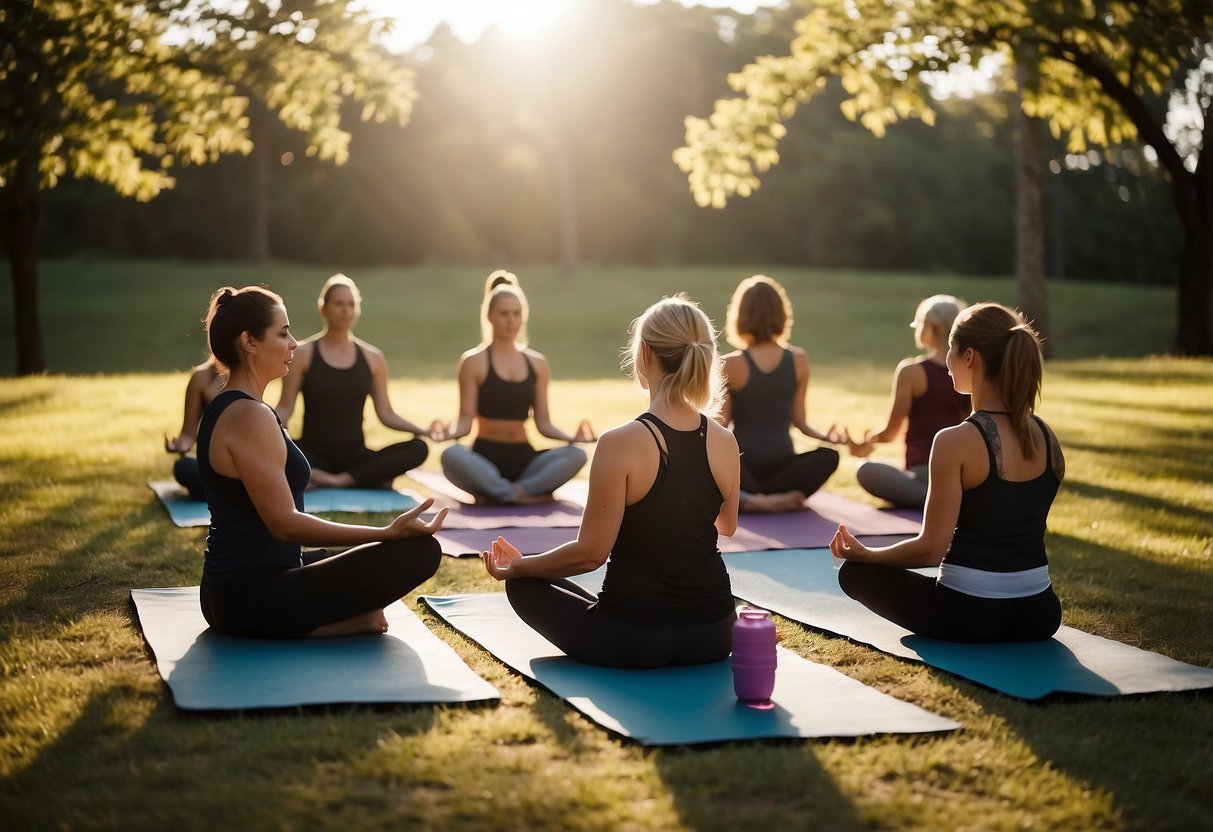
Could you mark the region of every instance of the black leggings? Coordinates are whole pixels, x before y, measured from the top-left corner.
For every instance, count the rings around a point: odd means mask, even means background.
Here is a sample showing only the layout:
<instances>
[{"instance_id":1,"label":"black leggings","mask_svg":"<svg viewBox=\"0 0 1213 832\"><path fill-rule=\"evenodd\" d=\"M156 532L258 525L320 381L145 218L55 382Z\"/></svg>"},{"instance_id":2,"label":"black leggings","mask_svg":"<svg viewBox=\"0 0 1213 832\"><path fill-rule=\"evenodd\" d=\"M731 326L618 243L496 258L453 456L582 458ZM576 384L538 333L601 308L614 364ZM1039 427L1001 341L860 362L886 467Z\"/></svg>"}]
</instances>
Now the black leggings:
<instances>
[{"instance_id":1,"label":"black leggings","mask_svg":"<svg viewBox=\"0 0 1213 832\"><path fill-rule=\"evenodd\" d=\"M598 609L596 596L568 579L515 578L506 580L506 592L511 606L525 622L571 658L592 665L625 668L651 668L708 663L726 659L731 651L732 626L736 616L732 612L725 618L708 624L666 627L638 625L612 618Z\"/></svg>"},{"instance_id":2,"label":"black leggings","mask_svg":"<svg viewBox=\"0 0 1213 832\"><path fill-rule=\"evenodd\" d=\"M251 570L212 584L204 573L200 590L202 611L209 625L219 632L234 636L270 638L301 638L317 628L388 606L434 575L442 557L439 544L429 535L361 545L334 556L322 550L304 553L305 565L294 568L270 567Z\"/></svg>"},{"instance_id":3,"label":"black leggings","mask_svg":"<svg viewBox=\"0 0 1213 832\"><path fill-rule=\"evenodd\" d=\"M205 501L206 497L199 470L198 462L196 457L182 456L174 463L173 470L174 479L186 489L192 499L201 501Z\"/></svg>"},{"instance_id":4,"label":"black leggings","mask_svg":"<svg viewBox=\"0 0 1213 832\"><path fill-rule=\"evenodd\" d=\"M744 453L741 457L741 490L749 494L773 494L796 490L808 496L816 492L835 471L839 463L839 454L834 448L820 448L776 461L749 461Z\"/></svg>"},{"instance_id":5,"label":"black leggings","mask_svg":"<svg viewBox=\"0 0 1213 832\"><path fill-rule=\"evenodd\" d=\"M408 441L391 445L376 451L359 445L349 446L324 446L300 441L295 442L304 453L312 467L334 474L349 473L357 487L375 487L389 484L393 479L422 464L428 455L428 446L421 438L415 438Z\"/></svg>"},{"instance_id":6,"label":"black leggings","mask_svg":"<svg viewBox=\"0 0 1213 832\"><path fill-rule=\"evenodd\" d=\"M917 634L946 641L974 643L1039 641L1051 638L1062 623L1060 603L1051 586L1038 594L1021 598L989 599L968 595L938 584L935 578L904 569L848 560L841 567L838 577L840 585L845 593L879 615Z\"/></svg>"}]
</instances>

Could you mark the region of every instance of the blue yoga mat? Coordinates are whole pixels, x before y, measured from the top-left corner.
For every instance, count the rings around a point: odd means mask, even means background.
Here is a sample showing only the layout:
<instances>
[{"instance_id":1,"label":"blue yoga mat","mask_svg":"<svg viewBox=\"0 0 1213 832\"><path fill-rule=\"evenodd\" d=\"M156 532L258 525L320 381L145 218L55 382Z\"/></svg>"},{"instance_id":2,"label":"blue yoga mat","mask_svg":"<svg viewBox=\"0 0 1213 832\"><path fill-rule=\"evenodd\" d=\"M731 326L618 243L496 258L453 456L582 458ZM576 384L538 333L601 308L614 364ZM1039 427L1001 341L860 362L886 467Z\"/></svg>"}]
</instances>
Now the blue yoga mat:
<instances>
[{"instance_id":1,"label":"blue yoga mat","mask_svg":"<svg viewBox=\"0 0 1213 832\"><path fill-rule=\"evenodd\" d=\"M776 683L771 710L757 710L739 703L734 694L730 662L647 670L628 670L596 667L571 660L518 618L503 592L458 596L422 596L420 600L451 625L518 672L542 685L604 728L647 745L685 745L769 738L851 737L898 733L931 733L959 729L959 724L877 691L828 667L807 661L792 652L779 647Z\"/></svg>"},{"instance_id":2,"label":"blue yoga mat","mask_svg":"<svg viewBox=\"0 0 1213 832\"><path fill-rule=\"evenodd\" d=\"M415 495L403 491L384 489L347 488L317 488L304 493L304 509L312 513L342 512L359 513L397 513L405 511L417 505L419 501ZM172 480L148 481L149 486L161 501L175 525L182 527L208 526L210 521L209 510L205 501L193 500L179 484Z\"/></svg>"},{"instance_id":3,"label":"blue yoga mat","mask_svg":"<svg viewBox=\"0 0 1213 832\"><path fill-rule=\"evenodd\" d=\"M198 587L131 589L139 621L154 656L158 672L170 688L176 706L184 710L242 710L326 704L373 703L451 703L499 701L499 691L472 671L449 646L440 640L400 601L384 609L390 625L387 635L366 635L324 639L283 640L232 638L209 629L199 608Z\"/></svg>"},{"instance_id":4,"label":"blue yoga mat","mask_svg":"<svg viewBox=\"0 0 1213 832\"><path fill-rule=\"evenodd\" d=\"M1064 626L1051 640L1033 643L959 644L919 637L868 610L841 592L828 548L737 553L724 556L735 596L813 628L849 638L905 659L923 662L1014 697L1032 700L1059 693L1106 696L1213 688L1213 671ZM934 570L917 570L932 575Z\"/></svg>"}]
</instances>

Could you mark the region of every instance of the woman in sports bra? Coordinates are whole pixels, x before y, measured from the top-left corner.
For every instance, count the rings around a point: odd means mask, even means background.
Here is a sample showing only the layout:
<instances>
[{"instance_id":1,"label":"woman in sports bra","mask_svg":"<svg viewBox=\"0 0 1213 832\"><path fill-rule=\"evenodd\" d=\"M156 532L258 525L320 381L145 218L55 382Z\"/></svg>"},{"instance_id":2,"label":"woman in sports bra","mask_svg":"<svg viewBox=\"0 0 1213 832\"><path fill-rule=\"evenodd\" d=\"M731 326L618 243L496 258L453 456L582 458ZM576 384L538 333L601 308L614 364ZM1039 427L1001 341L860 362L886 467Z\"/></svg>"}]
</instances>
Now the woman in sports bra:
<instances>
[{"instance_id":1,"label":"woman in sports bra","mask_svg":"<svg viewBox=\"0 0 1213 832\"><path fill-rule=\"evenodd\" d=\"M732 535L737 525L740 467L735 437L715 419L723 384L714 328L698 306L680 297L658 301L632 324L630 350L632 376L649 392L649 409L634 420L604 433L590 468L588 501L576 540L541 554L524 557L501 536L481 556L489 575L505 582L508 600L523 620L573 659L596 665L639 668L712 662L729 656L735 611L729 578L718 548L718 534ZM600 567L610 556L602 591L596 596L566 578Z\"/></svg>"},{"instance_id":2,"label":"woman in sports bra","mask_svg":"<svg viewBox=\"0 0 1213 832\"><path fill-rule=\"evenodd\" d=\"M207 407L198 426L198 462L211 516L200 589L201 609L209 625L225 635L264 638L289 638L386 632L385 608L435 574L442 556L432 533L440 529L447 510L442 508L429 523L419 517L433 502L428 499L382 528L327 521L303 511L303 496L311 472L306 458L288 436L275 411L262 400L268 383L289 374L297 343L290 333L288 315L280 297L262 287L222 288L213 294L206 319L209 346L220 368L230 374L226 387ZM335 556L323 551L303 553L300 545L352 547Z\"/></svg>"},{"instance_id":3,"label":"woman in sports bra","mask_svg":"<svg viewBox=\"0 0 1213 832\"><path fill-rule=\"evenodd\" d=\"M361 297L355 282L341 273L327 279L318 298L318 311L325 324L321 332L301 343L296 353L292 372L284 380L276 411L284 425L289 424L298 395L302 393L304 407L301 437L296 441L312 466L312 486L390 488L395 478L422 464L428 455L428 445L418 436L428 436L430 432L399 415L393 408L387 388L388 371L386 359L378 348L354 336L353 329L361 313ZM414 434L413 438L375 451L367 448L362 427L366 397L371 396L379 421L388 428Z\"/></svg>"},{"instance_id":4,"label":"woman in sports bra","mask_svg":"<svg viewBox=\"0 0 1213 832\"><path fill-rule=\"evenodd\" d=\"M552 423L548 410L549 362L540 352L527 348L526 333L529 306L514 274L497 270L488 276L482 308L482 344L461 356L458 372L460 403L459 416L452 430L436 423L431 436L436 440L457 440L469 434L475 422L476 437L470 448L456 443L444 451L441 458L444 474L453 484L488 503L514 504L552 501L552 492L572 478L586 463L587 453L573 444L596 441L589 423L583 420L575 435L567 434ZM527 439L526 422L533 412L535 427L542 436L565 442L565 446L541 450L534 449Z\"/></svg>"},{"instance_id":5,"label":"woman in sports bra","mask_svg":"<svg viewBox=\"0 0 1213 832\"><path fill-rule=\"evenodd\" d=\"M953 325L946 362L957 391L971 393L973 413L966 421L937 433L930 454L930 478L922 530L917 537L885 547L866 548L841 525L829 546L836 557L846 559L839 571L839 584L846 593L880 615L913 632L933 638L962 642L1034 641L1049 639L1060 626L1061 608L1050 580L1044 539L1048 513L1064 474L1064 458L1054 433L1033 411L1040 392L1043 363L1038 335L1018 312L987 302L963 310ZM913 572L911 568L939 565L938 579Z\"/></svg>"},{"instance_id":6,"label":"woman in sports bra","mask_svg":"<svg viewBox=\"0 0 1213 832\"><path fill-rule=\"evenodd\" d=\"M193 368L185 391L183 422L178 435L172 438L165 436L165 451L180 454L173 467L174 479L196 500L205 500L205 494L199 474L197 459L187 455L196 442L199 422L205 407L223 390L227 376L219 370L212 355L203 363Z\"/></svg>"},{"instance_id":7,"label":"woman in sports bra","mask_svg":"<svg viewBox=\"0 0 1213 832\"><path fill-rule=\"evenodd\" d=\"M926 355L902 360L895 370L890 408L885 427L878 432L865 431L863 438L849 443L852 456L868 457L876 444L892 442L905 430L905 469L877 461L867 461L859 465L856 475L859 484L869 493L900 507L921 509L925 502L929 480L928 461L932 442L938 430L956 425L970 413L969 397L955 391L945 363L949 336L954 320L965 304L954 296L941 294L927 298L919 304L912 324L916 346L926 351Z\"/></svg>"},{"instance_id":8,"label":"woman in sports bra","mask_svg":"<svg viewBox=\"0 0 1213 832\"><path fill-rule=\"evenodd\" d=\"M723 425L731 425L741 450L742 467L740 509L744 512L778 512L802 509L806 498L819 489L838 467L839 455L835 449L823 447L797 454L789 434L789 424L809 438L828 443L839 443L845 439L833 426L824 434L807 423L806 403L810 366L805 350L788 344L793 320L791 304L781 284L768 277L758 274L742 281L735 290L726 313L726 339L740 349L724 356L724 375L728 394L720 417Z\"/></svg>"}]
</instances>

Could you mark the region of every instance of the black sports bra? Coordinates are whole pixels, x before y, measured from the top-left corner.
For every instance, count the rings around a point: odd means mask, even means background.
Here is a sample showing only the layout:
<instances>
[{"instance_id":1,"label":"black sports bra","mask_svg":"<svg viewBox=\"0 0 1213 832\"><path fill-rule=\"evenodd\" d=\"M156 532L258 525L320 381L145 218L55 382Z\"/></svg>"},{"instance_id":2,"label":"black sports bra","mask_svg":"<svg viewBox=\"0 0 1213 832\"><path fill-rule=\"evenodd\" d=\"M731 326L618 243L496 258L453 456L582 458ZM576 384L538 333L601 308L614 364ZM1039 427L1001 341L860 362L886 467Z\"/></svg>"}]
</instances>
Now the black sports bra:
<instances>
[{"instance_id":1,"label":"black sports bra","mask_svg":"<svg viewBox=\"0 0 1213 832\"><path fill-rule=\"evenodd\" d=\"M486 347L486 358L488 365L488 372L478 391L478 416L495 419L524 420L528 418L535 399L535 376L533 367L529 358L523 353L527 368L527 375L524 380L516 382L507 381L498 376L493 365L491 348Z\"/></svg>"}]
</instances>

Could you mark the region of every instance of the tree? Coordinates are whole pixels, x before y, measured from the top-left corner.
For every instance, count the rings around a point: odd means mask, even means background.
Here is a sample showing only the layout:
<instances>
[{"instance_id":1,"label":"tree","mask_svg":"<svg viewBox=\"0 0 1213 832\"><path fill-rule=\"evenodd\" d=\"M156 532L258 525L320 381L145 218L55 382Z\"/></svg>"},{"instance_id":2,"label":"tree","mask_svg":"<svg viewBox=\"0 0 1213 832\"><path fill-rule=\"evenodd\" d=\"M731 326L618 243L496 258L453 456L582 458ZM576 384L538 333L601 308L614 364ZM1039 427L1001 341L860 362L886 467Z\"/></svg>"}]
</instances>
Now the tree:
<instances>
[{"instance_id":1,"label":"tree","mask_svg":"<svg viewBox=\"0 0 1213 832\"><path fill-rule=\"evenodd\" d=\"M361 104L360 119L382 123L390 119L403 126L409 118L415 98L414 73L377 45L391 22L373 16L352 0L307 0L292 2L269 0L221 4L191 0L175 14L190 39L187 49L191 63L218 77L232 79L240 95L247 97L252 169L249 184L253 211L250 232L250 253L254 260L268 260L271 253L269 234L270 197L269 174L273 152L267 120L276 116L286 128L306 134L307 154L343 165L348 160L350 135L341 125L341 109L347 100Z\"/></svg>"},{"instance_id":2,"label":"tree","mask_svg":"<svg viewBox=\"0 0 1213 832\"><path fill-rule=\"evenodd\" d=\"M412 100L411 76L401 69L391 77L401 88L386 91L375 74L381 66L354 57L338 62L302 48L343 24L347 3L336 0L277 3L272 13L238 22L194 1L174 0L129 4L115 0L5 0L0 7L0 208L13 288L18 375L43 372L45 361L39 318L37 251L42 212L40 192L55 187L64 175L95 179L125 196L145 201L174 186L173 166L211 162L224 153L250 153L248 99L237 87L241 71L256 76L266 103L283 121L309 133L309 152L344 161L349 136L340 129L337 109L346 94L366 100L363 117L383 118L408 112L399 102ZM240 43L251 44L247 66L236 63L229 55ZM351 15L352 31L364 32L375 25L368 17ZM264 26L257 33L244 24Z\"/></svg>"},{"instance_id":3,"label":"tree","mask_svg":"<svg viewBox=\"0 0 1213 832\"><path fill-rule=\"evenodd\" d=\"M758 175L778 162L777 142L787 133L784 124L836 76L849 96L842 105L844 113L877 135L899 119L916 118L932 124L934 116L929 87L934 74L996 58L1008 67L1024 60L1039 71L1024 81L1023 112L1047 122L1055 137L1064 138L1073 153L1141 140L1151 147L1167 176L1184 236L1178 286L1176 349L1185 354L1213 355L1213 142L1207 141L1213 97L1213 6L1206 0L1047 0L1007 3L1002 0L821 0L798 22L788 55L762 57L728 78L732 87L744 96L718 100L710 119L687 118L685 146L675 151L675 161L687 175L697 203L721 207L733 195L747 196L759 186Z\"/></svg>"}]
</instances>

